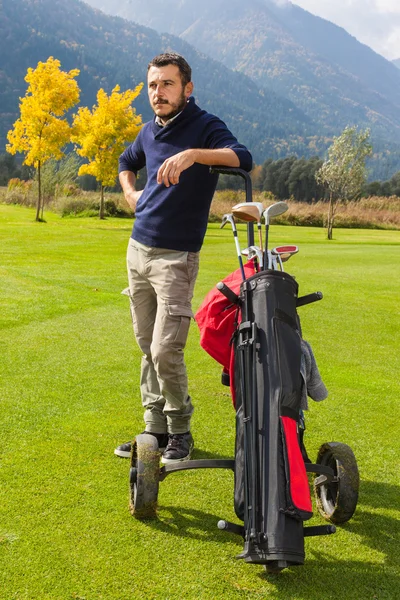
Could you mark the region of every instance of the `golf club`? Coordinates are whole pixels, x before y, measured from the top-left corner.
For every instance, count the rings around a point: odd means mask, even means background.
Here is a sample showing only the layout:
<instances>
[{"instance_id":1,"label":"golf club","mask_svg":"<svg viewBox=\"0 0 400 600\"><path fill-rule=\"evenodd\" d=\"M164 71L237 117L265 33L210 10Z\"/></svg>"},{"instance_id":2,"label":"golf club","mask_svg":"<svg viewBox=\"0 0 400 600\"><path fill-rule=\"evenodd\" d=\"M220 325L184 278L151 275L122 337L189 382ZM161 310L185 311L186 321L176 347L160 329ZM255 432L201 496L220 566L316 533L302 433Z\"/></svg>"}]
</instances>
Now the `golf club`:
<instances>
[{"instance_id":1,"label":"golf club","mask_svg":"<svg viewBox=\"0 0 400 600\"><path fill-rule=\"evenodd\" d=\"M277 256L279 256L281 261L285 262L294 254L298 253L299 249L298 246L294 245L285 245L283 246L278 246L271 250L271 254Z\"/></svg>"},{"instance_id":2,"label":"golf club","mask_svg":"<svg viewBox=\"0 0 400 600\"><path fill-rule=\"evenodd\" d=\"M249 222L256 221L258 230L259 240L259 247L263 253L263 246L261 226L261 220L263 213L263 207L262 203L258 202L245 202L235 205L232 209L232 213L235 217ZM262 269L263 264L262 259L259 264Z\"/></svg>"},{"instance_id":3,"label":"golf club","mask_svg":"<svg viewBox=\"0 0 400 600\"><path fill-rule=\"evenodd\" d=\"M258 264L262 270L263 258L263 253L258 246L251 246L241 251L243 255L247 256L248 260L257 259L253 262L255 262L255 268Z\"/></svg>"},{"instance_id":4,"label":"golf club","mask_svg":"<svg viewBox=\"0 0 400 600\"><path fill-rule=\"evenodd\" d=\"M237 231L234 218L231 212L227 214L223 214L222 221L220 228L223 228L228 222L231 224L235 242L236 249L238 257L240 267L243 281L246 280L242 257L241 255L241 251L238 238Z\"/></svg>"},{"instance_id":5,"label":"golf club","mask_svg":"<svg viewBox=\"0 0 400 600\"><path fill-rule=\"evenodd\" d=\"M265 238L264 261L264 269L269 269L270 265L268 249L268 239L269 227L270 219L275 216L282 214L288 210L288 206L285 202L281 201L268 207L263 213L265 221Z\"/></svg>"}]
</instances>

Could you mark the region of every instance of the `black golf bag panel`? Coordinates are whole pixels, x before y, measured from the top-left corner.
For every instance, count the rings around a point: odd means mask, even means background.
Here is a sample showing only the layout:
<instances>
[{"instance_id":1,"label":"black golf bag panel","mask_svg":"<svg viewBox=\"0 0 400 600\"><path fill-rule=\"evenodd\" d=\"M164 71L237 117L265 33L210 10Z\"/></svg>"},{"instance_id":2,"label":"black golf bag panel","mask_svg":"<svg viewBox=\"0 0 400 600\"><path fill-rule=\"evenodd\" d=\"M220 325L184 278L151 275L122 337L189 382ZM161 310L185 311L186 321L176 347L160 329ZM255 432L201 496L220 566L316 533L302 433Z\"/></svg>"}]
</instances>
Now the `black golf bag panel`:
<instances>
[{"instance_id":1,"label":"black golf bag panel","mask_svg":"<svg viewBox=\"0 0 400 600\"><path fill-rule=\"evenodd\" d=\"M303 520L312 517L311 499L306 471L299 444L298 427L302 389L301 364L301 342L299 321L296 309L298 286L295 280L285 272L268 270L256 274L243 283L240 294L242 318L234 339L234 373L236 404L236 450L234 500L235 512L244 522L245 536L245 548L242 556L249 562L285 561L289 564L300 564L304 562Z\"/></svg>"}]
</instances>

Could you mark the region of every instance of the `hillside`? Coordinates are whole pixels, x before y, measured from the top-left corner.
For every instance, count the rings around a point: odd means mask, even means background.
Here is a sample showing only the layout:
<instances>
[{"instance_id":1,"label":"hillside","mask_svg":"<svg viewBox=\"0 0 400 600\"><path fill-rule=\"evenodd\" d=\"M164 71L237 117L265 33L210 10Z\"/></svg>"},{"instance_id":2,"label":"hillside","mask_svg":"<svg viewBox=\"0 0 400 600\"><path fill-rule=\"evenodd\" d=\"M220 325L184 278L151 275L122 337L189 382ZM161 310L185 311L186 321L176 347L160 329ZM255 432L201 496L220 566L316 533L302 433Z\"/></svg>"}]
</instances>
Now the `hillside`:
<instances>
[{"instance_id":1,"label":"hillside","mask_svg":"<svg viewBox=\"0 0 400 600\"><path fill-rule=\"evenodd\" d=\"M308 155L315 153L315 148L324 148L327 142L326 137L321 137L322 128L316 127L310 119L290 101L273 92L259 87L243 74L231 71L221 64L205 56L181 39L167 34L160 35L153 30L118 18L108 16L77 0L3 0L3 10L0 14L0 153L4 147L6 134L18 115L18 97L25 95L26 85L24 78L27 68L36 66L39 60L45 60L51 55L59 59L64 69L79 68L81 72L78 81L82 91L81 104L90 106L95 102L97 90L102 87L109 92L118 82L123 90L145 80L148 61L161 51L173 49L185 55L193 68L196 101L204 108L222 117L241 141L249 146L256 161L260 163L270 156L276 158L292 152ZM146 93L142 93L134 105L145 121L151 117Z\"/></svg>"},{"instance_id":2,"label":"hillside","mask_svg":"<svg viewBox=\"0 0 400 600\"><path fill-rule=\"evenodd\" d=\"M155 0L147 0L145 4L140 0L86 0L91 4L109 12L118 13L160 31L168 31L188 41L200 50L219 60L229 67L249 75L258 85L273 89L291 100L318 125L337 133L349 124L370 127L379 146L384 141L398 143L400 132L400 74L394 65L358 41L343 29L300 8L289 2L276 3L271 0L204 0L170 0L167 5Z\"/></svg>"}]
</instances>

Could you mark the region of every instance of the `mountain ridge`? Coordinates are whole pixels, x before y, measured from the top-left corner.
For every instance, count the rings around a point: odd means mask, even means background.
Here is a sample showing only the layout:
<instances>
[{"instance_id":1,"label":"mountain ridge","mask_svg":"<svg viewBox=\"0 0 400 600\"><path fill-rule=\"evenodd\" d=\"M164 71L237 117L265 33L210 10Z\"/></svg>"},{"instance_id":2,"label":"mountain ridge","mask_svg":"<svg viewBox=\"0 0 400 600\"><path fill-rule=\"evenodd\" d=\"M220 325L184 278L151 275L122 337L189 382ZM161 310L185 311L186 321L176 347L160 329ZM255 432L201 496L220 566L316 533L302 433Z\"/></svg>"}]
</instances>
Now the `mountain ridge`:
<instances>
[{"instance_id":1,"label":"mountain ridge","mask_svg":"<svg viewBox=\"0 0 400 600\"><path fill-rule=\"evenodd\" d=\"M400 132L400 74L394 65L336 25L314 15L290 2L278 4L270 0L247 0L246 5L238 0L203 0L199 8L196 0L171 0L166 6L155 0L147 0L145 4L138 0L85 0L111 13L116 10L126 18L132 18L150 27L179 35L201 51L213 56L232 69L244 72L258 84L270 88L289 99L320 126L332 129L332 120L337 132L349 124L372 128L376 135L396 143Z\"/></svg>"},{"instance_id":2,"label":"mountain ridge","mask_svg":"<svg viewBox=\"0 0 400 600\"><path fill-rule=\"evenodd\" d=\"M4 148L6 134L18 116L18 98L26 93L24 78L27 69L52 56L59 59L64 70L79 68L81 72L78 81L82 91L80 105L93 106L98 88L103 87L108 94L117 83L124 89L131 88L145 79L148 62L159 52L172 49L184 55L192 66L195 89L194 95L200 106L223 119L242 143L246 144L252 152L255 162L260 164L268 158L277 159L291 154L308 158L313 155L322 155L331 141L333 135L340 133L340 126L334 122L334 114L328 113L329 118L322 123L288 99L269 89L263 80L263 88L243 73L229 70L226 66L190 45L186 41L168 34L161 34L148 27L104 14L80 0L71 0L67 3L61 0L4 0L0 17L0 143L0 148ZM381 140L376 135L374 145L378 156L374 164L374 177L387 178L400 167L400 149L395 134L391 140ZM153 116L144 90L134 104L138 114L142 114L144 122ZM237 0L232 0L229 13L234 16L241 5ZM215 0L215 8L223 7L225 0ZM194 7L190 0L179 0L184 4ZM395 130L388 117L387 129Z\"/></svg>"}]
</instances>

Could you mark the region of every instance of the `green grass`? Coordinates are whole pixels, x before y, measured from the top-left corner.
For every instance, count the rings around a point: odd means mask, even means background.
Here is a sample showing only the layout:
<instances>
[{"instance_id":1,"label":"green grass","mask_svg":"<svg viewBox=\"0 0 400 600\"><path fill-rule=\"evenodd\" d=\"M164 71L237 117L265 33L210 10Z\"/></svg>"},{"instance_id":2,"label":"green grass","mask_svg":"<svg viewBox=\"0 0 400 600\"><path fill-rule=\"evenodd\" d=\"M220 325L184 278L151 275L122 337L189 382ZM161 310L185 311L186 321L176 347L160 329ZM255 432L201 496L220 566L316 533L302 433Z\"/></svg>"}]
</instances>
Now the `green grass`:
<instances>
[{"instance_id":1,"label":"green grass","mask_svg":"<svg viewBox=\"0 0 400 600\"><path fill-rule=\"evenodd\" d=\"M299 244L301 252L290 260L287 270L297 277L302 294L322 289L324 301L300 309L304 336L311 343L330 396L323 404L312 403L307 418L307 448L313 458L323 441L341 441L351 445L358 460L361 477L360 501L355 516L333 536L306 539L306 565L285 570L278 576L266 576L262 568L234 559L242 549L240 538L216 529L218 518L233 519L233 475L221 470L184 472L172 475L160 484L158 521L138 522L128 512L128 461L113 456L114 447L143 429L138 387L140 354L133 339L127 299L119 293L126 286L125 255L131 224L126 220L62 219L48 212L46 224L34 223L34 209L0 206L0 600L96 600L265 599L323 600L328 599L393 600L400 595L398 381L400 341L398 301L400 294L400 231L334 230L334 241L328 242L322 229L271 226L271 245L288 242ZM196 407L193 423L197 457L232 457L234 443L234 413L227 390L220 385L220 367L199 348L199 333L193 324L186 352L192 396ZM217 281L236 267L232 233L210 224L202 254L200 273L195 292L194 308ZM312 524L323 522L315 515ZM244 228L239 232L244 245Z\"/></svg>"}]
</instances>

